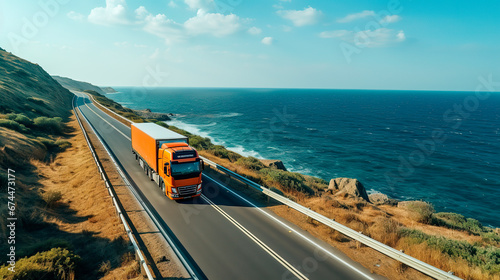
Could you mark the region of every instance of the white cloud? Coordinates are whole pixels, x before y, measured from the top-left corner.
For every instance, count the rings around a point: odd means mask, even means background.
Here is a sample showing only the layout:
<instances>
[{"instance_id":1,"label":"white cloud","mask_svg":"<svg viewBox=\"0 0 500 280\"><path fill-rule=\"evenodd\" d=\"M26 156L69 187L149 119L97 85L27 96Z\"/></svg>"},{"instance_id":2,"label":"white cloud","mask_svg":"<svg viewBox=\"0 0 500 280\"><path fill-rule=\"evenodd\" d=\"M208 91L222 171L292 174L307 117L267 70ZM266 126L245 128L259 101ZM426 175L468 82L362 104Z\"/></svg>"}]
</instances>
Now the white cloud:
<instances>
[{"instance_id":1,"label":"white cloud","mask_svg":"<svg viewBox=\"0 0 500 280\"><path fill-rule=\"evenodd\" d=\"M400 21L402 18L398 15L389 15L385 17L380 21L381 24L385 24L394 23Z\"/></svg>"},{"instance_id":2,"label":"white cloud","mask_svg":"<svg viewBox=\"0 0 500 280\"><path fill-rule=\"evenodd\" d=\"M406 40L406 38L405 34L403 30L400 30L396 36L398 41L400 41L401 42Z\"/></svg>"},{"instance_id":3,"label":"white cloud","mask_svg":"<svg viewBox=\"0 0 500 280\"><path fill-rule=\"evenodd\" d=\"M240 18L234 14L226 15L215 13L206 13L200 10L199 9L197 15L189 19L183 23L178 23L168 18L163 14L159 14L155 16L151 14L145 17L145 24L143 29L149 33L164 39L167 44L170 44L186 40L190 37L207 34L217 37L222 37L233 34L241 29Z\"/></svg>"},{"instance_id":4,"label":"white cloud","mask_svg":"<svg viewBox=\"0 0 500 280\"><path fill-rule=\"evenodd\" d=\"M221 37L229 35L234 33L238 31L241 26L239 17L233 14L228 15L224 15L219 13L206 13L200 10L199 10L196 16L189 19L184 23L184 27L189 34L193 35L206 34L210 34L217 37Z\"/></svg>"},{"instance_id":5,"label":"white cloud","mask_svg":"<svg viewBox=\"0 0 500 280\"><path fill-rule=\"evenodd\" d=\"M352 22L353 21L371 16L375 16L375 12L370 10L366 10L358 13L348 15L343 18L337 20L337 22L342 23Z\"/></svg>"},{"instance_id":6,"label":"white cloud","mask_svg":"<svg viewBox=\"0 0 500 280\"><path fill-rule=\"evenodd\" d=\"M168 44L184 40L185 38L182 25L177 23L172 20L168 19L164 14L159 14L155 16L149 14L145 19L145 23L144 30L149 33L166 40L164 41Z\"/></svg>"},{"instance_id":7,"label":"white cloud","mask_svg":"<svg viewBox=\"0 0 500 280\"><path fill-rule=\"evenodd\" d=\"M136 18L140 19L144 19L149 13L147 10L144 6L141 6L135 10Z\"/></svg>"},{"instance_id":8,"label":"white cloud","mask_svg":"<svg viewBox=\"0 0 500 280\"><path fill-rule=\"evenodd\" d=\"M266 45L271 45L273 42L273 38L271 37L266 37L262 39L261 42Z\"/></svg>"},{"instance_id":9,"label":"white cloud","mask_svg":"<svg viewBox=\"0 0 500 280\"><path fill-rule=\"evenodd\" d=\"M309 6L310 7L303 9L305 10L281 10L276 13L281 16L283 18L290 20L295 26L299 26L312 25L317 23L322 14L321 11L318 10Z\"/></svg>"},{"instance_id":10,"label":"white cloud","mask_svg":"<svg viewBox=\"0 0 500 280\"><path fill-rule=\"evenodd\" d=\"M169 8L170 7L173 8L177 7L177 4L172 0L168 3Z\"/></svg>"},{"instance_id":11,"label":"white cloud","mask_svg":"<svg viewBox=\"0 0 500 280\"><path fill-rule=\"evenodd\" d=\"M248 29L248 33L250 33L252 35L257 35L261 33L263 31L259 28L255 27L252 27Z\"/></svg>"},{"instance_id":12,"label":"white cloud","mask_svg":"<svg viewBox=\"0 0 500 280\"><path fill-rule=\"evenodd\" d=\"M320 38L337 38L355 45L359 47L381 47L398 43L405 41L406 37L403 30L397 31L392 29L382 28L372 30L367 30L355 32L353 31L344 30L326 31L319 34Z\"/></svg>"},{"instance_id":13,"label":"white cloud","mask_svg":"<svg viewBox=\"0 0 500 280\"><path fill-rule=\"evenodd\" d=\"M88 17L88 19L91 23L103 25L124 24L128 24L130 23L126 15L125 0L106 0L106 7L99 7L92 9Z\"/></svg>"},{"instance_id":14,"label":"white cloud","mask_svg":"<svg viewBox=\"0 0 500 280\"><path fill-rule=\"evenodd\" d=\"M214 4L214 0L184 0L187 6L188 5L190 9L195 10L200 10L207 11L211 9Z\"/></svg>"},{"instance_id":15,"label":"white cloud","mask_svg":"<svg viewBox=\"0 0 500 280\"><path fill-rule=\"evenodd\" d=\"M71 11L67 13L68 18L69 18L76 21L81 21L84 17L83 15L74 11Z\"/></svg>"},{"instance_id":16,"label":"white cloud","mask_svg":"<svg viewBox=\"0 0 500 280\"><path fill-rule=\"evenodd\" d=\"M122 41L124 42L114 42L114 45L118 47L126 47L130 44L126 41Z\"/></svg>"}]
</instances>

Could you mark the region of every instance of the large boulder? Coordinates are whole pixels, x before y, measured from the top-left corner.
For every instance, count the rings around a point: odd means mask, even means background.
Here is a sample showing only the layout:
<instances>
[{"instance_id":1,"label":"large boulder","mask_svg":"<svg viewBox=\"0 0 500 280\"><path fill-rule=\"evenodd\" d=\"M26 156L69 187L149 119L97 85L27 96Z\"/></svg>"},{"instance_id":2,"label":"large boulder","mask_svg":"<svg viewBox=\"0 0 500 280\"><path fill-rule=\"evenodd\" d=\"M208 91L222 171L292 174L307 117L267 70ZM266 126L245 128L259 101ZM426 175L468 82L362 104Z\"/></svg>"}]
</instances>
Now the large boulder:
<instances>
[{"instance_id":1,"label":"large boulder","mask_svg":"<svg viewBox=\"0 0 500 280\"><path fill-rule=\"evenodd\" d=\"M267 160L263 159L261 160L260 160L264 165L268 167L277 169L285 171L288 171L281 160Z\"/></svg>"},{"instance_id":2,"label":"large boulder","mask_svg":"<svg viewBox=\"0 0 500 280\"><path fill-rule=\"evenodd\" d=\"M345 193L352 196L363 199L369 202L370 201L365 188L364 187L361 182L356 179L346 178L338 178L334 179L331 179L328 189L333 192L339 191L339 194Z\"/></svg>"},{"instance_id":3,"label":"large boulder","mask_svg":"<svg viewBox=\"0 0 500 280\"><path fill-rule=\"evenodd\" d=\"M369 195L369 199L373 204L377 205L381 205L388 204L389 202L389 198L386 194L380 193L374 193Z\"/></svg>"}]
</instances>

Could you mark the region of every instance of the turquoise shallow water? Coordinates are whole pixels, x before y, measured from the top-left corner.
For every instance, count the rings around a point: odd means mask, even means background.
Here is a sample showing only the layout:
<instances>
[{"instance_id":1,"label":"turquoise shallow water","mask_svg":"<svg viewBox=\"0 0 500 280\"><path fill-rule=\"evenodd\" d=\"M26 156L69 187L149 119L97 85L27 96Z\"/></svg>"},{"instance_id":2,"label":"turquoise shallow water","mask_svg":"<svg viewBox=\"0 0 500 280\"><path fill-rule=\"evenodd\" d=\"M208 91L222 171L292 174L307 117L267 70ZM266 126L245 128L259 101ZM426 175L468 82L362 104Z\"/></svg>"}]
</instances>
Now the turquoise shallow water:
<instances>
[{"instance_id":1,"label":"turquoise shallow water","mask_svg":"<svg viewBox=\"0 0 500 280\"><path fill-rule=\"evenodd\" d=\"M326 180L338 177L358 178L369 191L379 191L399 199L422 199L433 203L438 211L458 212L466 216L476 218L485 224L500 227L498 202L500 198L500 94L475 96L474 92L439 92L283 89L154 88L149 90L117 87L119 93L107 95L123 105L135 109L148 108L156 112L171 112L177 114L171 124L211 139L240 153L257 157L282 160L289 170L320 177Z\"/></svg>"}]
</instances>

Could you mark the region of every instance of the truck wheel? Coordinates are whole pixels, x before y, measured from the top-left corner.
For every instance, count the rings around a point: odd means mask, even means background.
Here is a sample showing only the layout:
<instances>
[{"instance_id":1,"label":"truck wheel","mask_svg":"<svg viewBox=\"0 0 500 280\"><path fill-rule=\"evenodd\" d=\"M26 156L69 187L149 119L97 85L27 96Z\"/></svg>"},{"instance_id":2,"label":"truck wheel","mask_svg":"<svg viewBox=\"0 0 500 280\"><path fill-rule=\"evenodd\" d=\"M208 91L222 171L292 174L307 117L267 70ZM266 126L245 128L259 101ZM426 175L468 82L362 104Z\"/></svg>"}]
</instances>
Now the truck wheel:
<instances>
[{"instance_id":1,"label":"truck wheel","mask_svg":"<svg viewBox=\"0 0 500 280\"><path fill-rule=\"evenodd\" d=\"M161 184L161 190L163 194L163 196L167 196L166 193L165 185L163 181Z\"/></svg>"}]
</instances>

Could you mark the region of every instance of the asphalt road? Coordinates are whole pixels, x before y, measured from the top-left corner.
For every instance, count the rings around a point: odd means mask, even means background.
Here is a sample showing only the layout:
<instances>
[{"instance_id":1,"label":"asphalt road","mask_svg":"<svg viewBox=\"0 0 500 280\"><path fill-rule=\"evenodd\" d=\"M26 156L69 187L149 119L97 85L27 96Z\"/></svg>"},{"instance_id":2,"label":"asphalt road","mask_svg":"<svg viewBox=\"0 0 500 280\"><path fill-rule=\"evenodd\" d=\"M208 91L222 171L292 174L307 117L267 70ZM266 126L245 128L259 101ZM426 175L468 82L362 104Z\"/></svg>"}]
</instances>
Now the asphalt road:
<instances>
[{"instance_id":1,"label":"asphalt road","mask_svg":"<svg viewBox=\"0 0 500 280\"><path fill-rule=\"evenodd\" d=\"M158 187L143 172L131 152L130 129L94 106L85 94L77 94L76 104L101 136L144 199L150 204L168 232L174 233L183 253L196 267L202 278L215 279L382 279L377 275L371 274L369 270L357 263L326 243L319 240L264 208L255 207L225 187L204 175L203 180L203 197L179 202L170 200L162 195Z\"/></svg>"}]
</instances>

